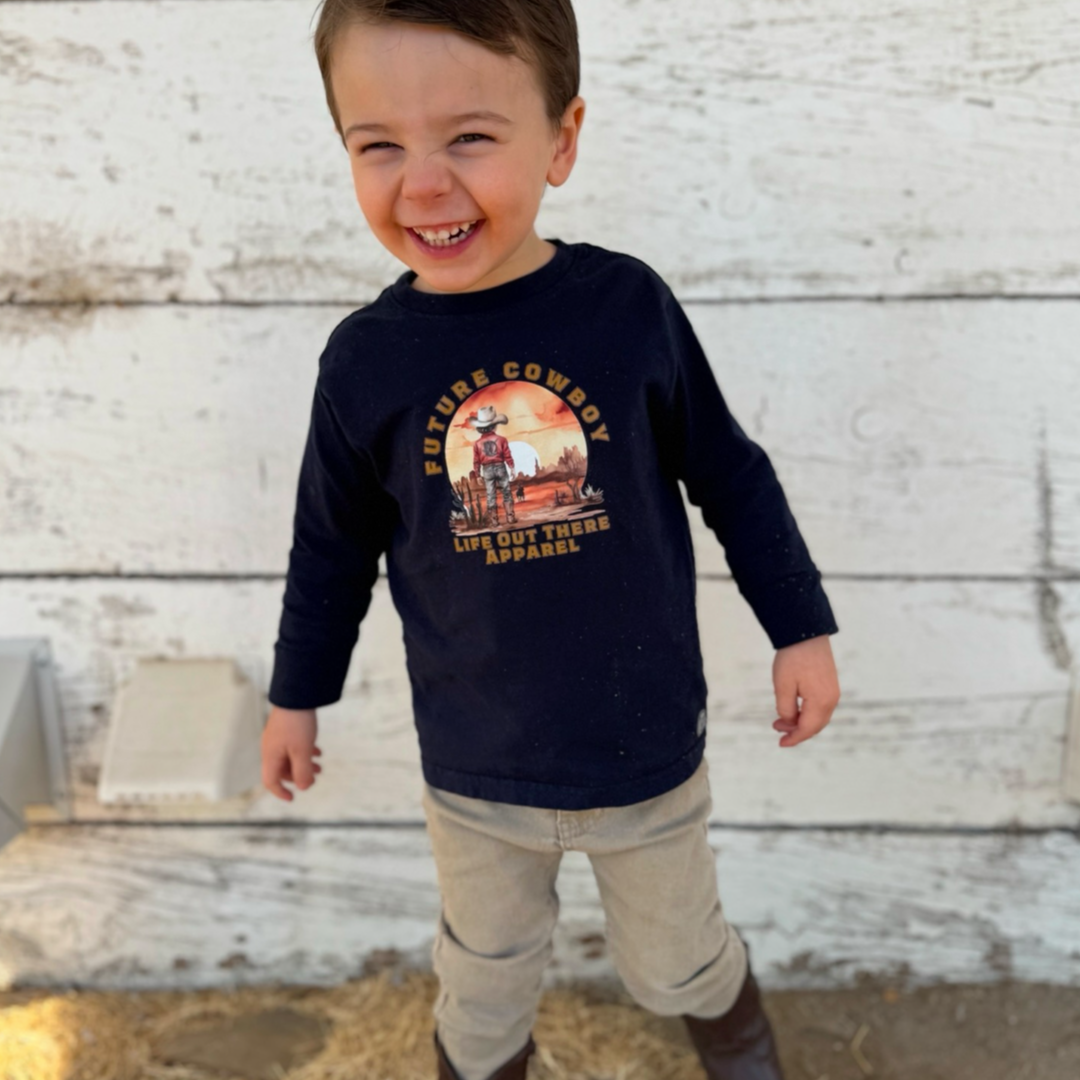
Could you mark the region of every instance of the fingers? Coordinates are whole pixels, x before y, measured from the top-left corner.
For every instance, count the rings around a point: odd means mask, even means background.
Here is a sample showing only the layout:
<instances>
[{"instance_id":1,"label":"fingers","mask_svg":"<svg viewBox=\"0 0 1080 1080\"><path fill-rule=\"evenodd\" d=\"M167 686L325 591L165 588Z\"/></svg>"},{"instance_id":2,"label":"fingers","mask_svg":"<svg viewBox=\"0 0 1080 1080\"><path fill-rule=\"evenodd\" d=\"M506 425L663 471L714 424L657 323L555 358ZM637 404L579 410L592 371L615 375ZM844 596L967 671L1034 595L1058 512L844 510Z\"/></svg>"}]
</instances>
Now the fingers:
<instances>
[{"instance_id":1,"label":"fingers","mask_svg":"<svg viewBox=\"0 0 1080 1080\"><path fill-rule=\"evenodd\" d=\"M782 747L794 745L810 736L804 734L800 735L800 726L805 724L805 699L799 699L796 694L796 702L795 706L789 706L786 698L782 710L779 704L777 710L781 715L772 725L776 731L784 733L778 744ZM798 708L798 701L802 701L803 711ZM789 709L793 709L794 715L790 715Z\"/></svg>"},{"instance_id":2,"label":"fingers","mask_svg":"<svg viewBox=\"0 0 1080 1080\"><path fill-rule=\"evenodd\" d=\"M308 754L302 750L295 750L290 752L291 772L294 784L298 789L305 790L314 783L314 766Z\"/></svg>"},{"instance_id":3,"label":"fingers","mask_svg":"<svg viewBox=\"0 0 1080 1080\"><path fill-rule=\"evenodd\" d=\"M309 788L315 782L315 775L322 771L321 764L309 759L304 750L284 750L264 752L263 775L263 787L282 801L293 801L295 795L282 785L287 782L302 790ZM319 747L312 747L310 753L316 755L323 753Z\"/></svg>"},{"instance_id":4,"label":"fingers","mask_svg":"<svg viewBox=\"0 0 1080 1080\"><path fill-rule=\"evenodd\" d=\"M784 734L778 742L781 748L797 745L818 734L828 723L839 700L839 687L828 637L823 635L778 650L774 661L773 674L778 719L773 722L773 729Z\"/></svg>"},{"instance_id":5,"label":"fingers","mask_svg":"<svg viewBox=\"0 0 1080 1080\"><path fill-rule=\"evenodd\" d=\"M779 719L772 724L775 730L783 733L778 745L784 747L795 745L810 736L799 734L800 724L802 718L800 713L794 720Z\"/></svg>"},{"instance_id":6,"label":"fingers","mask_svg":"<svg viewBox=\"0 0 1080 1080\"><path fill-rule=\"evenodd\" d=\"M292 801L293 795L282 784L282 779L288 779L288 758L284 755L264 755L263 770L263 786L274 796L284 801Z\"/></svg>"},{"instance_id":7,"label":"fingers","mask_svg":"<svg viewBox=\"0 0 1080 1080\"><path fill-rule=\"evenodd\" d=\"M830 721L836 702L829 698L801 698L802 707L794 721L783 718L773 721L774 730L786 732L779 741L780 747L795 746L817 735Z\"/></svg>"},{"instance_id":8,"label":"fingers","mask_svg":"<svg viewBox=\"0 0 1080 1080\"><path fill-rule=\"evenodd\" d=\"M799 711L797 690L798 686L797 680L793 678L788 678L779 673L775 677L774 683L776 708L779 718L778 722L786 730L792 730L798 721Z\"/></svg>"},{"instance_id":9,"label":"fingers","mask_svg":"<svg viewBox=\"0 0 1080 1080\"><path fill-rule=\"evenodd\" d=\"M795 746L811 738L822 730L828 722L829 714L816 705L804 700L802 710L796 722L778 742L781 747Z\"/></svg>"},{"instance_id":10,"label":"fingers","mask_svg":"<svg viewBox=\"0 0 1080 1080\"><path fill-rule=\"evenodd\" d=\"M279 781L273 781L272 783L264 785L270 793L285 801L292 801L294 797Z\"/></svg>"}]
</instances>

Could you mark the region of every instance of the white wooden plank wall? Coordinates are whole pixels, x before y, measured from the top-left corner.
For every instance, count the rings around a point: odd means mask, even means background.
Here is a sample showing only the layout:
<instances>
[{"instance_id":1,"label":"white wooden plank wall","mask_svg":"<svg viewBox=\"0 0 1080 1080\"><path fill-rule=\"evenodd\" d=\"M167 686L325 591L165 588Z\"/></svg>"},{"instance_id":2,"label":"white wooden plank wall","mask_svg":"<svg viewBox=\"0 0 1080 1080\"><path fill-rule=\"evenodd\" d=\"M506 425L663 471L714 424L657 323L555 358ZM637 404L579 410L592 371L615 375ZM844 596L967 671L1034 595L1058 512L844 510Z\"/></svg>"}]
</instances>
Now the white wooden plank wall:
<instances>
[{"instance_id":1,"label":"white wooden plank wall","mask_svg":"<svg viewBox=\"0 0 1080 1080\"><path fill-rule=\"evenodd\" d=\"M941 5L919 0L887 12L871 1L578 0L587 114L580 157L570 183L545 195L539 233L629 251L654 265L682 299L736 415L770 453L826 584L842 629L833 639L844 698L825 733L793 751L776 749L769 643L728 575L722 550L692 508L710 711L709 755L719 880L728 917L751 938L764 986L841 985L865 970L915 979L1020 977L1080 984L1080 806L1062 797L1066 703L1080 645L1080 220L1076 200L1080 1ZM367 232L325 105L310 42L315 0L149 0L138 3L0 3L0 636L48 635L58 666L75 823L37 823L0 852L0 983L191 986L270 980L333 981L361 971L368 954L392 948L426 964L439 901L419 800L421 777L398 619L381 578L341 703L319 712L324 773L290 805L261 792L214 807L120 808L96 803L96 781L116 687L139 656L237 656L270 674L298 469L317 357L330 329L404 270ZM613 971L592 939L604 922L586 856L569 852L559 882L564 909L549 981Z\"/></svg>"}]
</instances>

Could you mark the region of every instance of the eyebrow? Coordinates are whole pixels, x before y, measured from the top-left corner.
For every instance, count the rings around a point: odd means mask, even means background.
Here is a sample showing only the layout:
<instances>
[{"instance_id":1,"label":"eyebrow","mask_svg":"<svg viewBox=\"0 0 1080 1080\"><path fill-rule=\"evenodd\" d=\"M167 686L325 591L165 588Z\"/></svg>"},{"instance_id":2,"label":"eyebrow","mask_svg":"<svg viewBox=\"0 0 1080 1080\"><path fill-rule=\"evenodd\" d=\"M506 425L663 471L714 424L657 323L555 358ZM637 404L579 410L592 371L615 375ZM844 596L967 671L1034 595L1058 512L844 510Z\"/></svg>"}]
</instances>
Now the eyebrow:
<instances>
[{"instance_id":1,"label":"eyebrow","mask_svg":"<svg viewBox=\"0 0 1080 1080\"><path fill-rule=\"evenodd\" d=\"M477 110L458 115L443 118L443 124L448 126L475 120L482 120L500 124L512 126L514 122L499 113L489 110ZM362 131L387 131L391 129L385 124L371 122L350 125L343 135L347 139L352 132Z\"/></svg>"}]
</instances>

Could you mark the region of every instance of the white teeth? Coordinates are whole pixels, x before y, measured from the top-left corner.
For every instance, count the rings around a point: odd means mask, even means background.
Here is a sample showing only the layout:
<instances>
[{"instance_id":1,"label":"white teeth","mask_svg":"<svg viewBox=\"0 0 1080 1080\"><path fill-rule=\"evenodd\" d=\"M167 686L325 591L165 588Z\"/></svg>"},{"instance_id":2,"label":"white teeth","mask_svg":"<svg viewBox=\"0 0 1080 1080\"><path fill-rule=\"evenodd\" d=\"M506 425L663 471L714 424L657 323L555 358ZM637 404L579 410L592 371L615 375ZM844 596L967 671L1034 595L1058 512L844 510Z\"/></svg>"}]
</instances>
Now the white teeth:
<instances>
[{"instance_id":1,"label":"white teeth","mask_svg":"<svg viewBox=\"0 0 1080 1080\"><path fill-rule=\"evenodd\" d=\"M474 220L435 231L418 229L413 230L430 244L437 246L446 246L451 243L459 242L469 233L476 222ZM450 236L455 236L454 240L450 240ZM460 234L455 235L460 229Z\"/></svg>"}]
</instances>

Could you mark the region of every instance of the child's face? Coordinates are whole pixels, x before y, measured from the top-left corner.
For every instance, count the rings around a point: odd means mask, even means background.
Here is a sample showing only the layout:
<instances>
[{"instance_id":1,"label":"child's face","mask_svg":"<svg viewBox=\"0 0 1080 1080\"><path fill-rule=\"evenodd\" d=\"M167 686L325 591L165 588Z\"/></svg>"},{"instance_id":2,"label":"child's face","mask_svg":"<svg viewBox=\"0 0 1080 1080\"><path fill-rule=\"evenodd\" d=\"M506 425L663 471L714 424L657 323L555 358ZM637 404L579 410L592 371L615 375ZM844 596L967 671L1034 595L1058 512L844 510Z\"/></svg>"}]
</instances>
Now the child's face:
<instances>
[{"instance_id":1,"label":"child's face","mask_svg":"<svg viewBox=\"0 0 1080 1080\"><path fill-rule=\"evenodd\" d=\"M334 48L331 79L360 207L377 240L418 275L414 285L425 291L466 292L491 287L535 270L549 259L552 246L538 237L534 224L546 182L559 187L568 177L576 157L577 138L584 115L584 100L577 96L568 107L560 134L553 135L533 69L517 57L501 56L443 27L397 22L384 25L355 25L346 30ZM430 252L409 226L443 226L474 221L476 235L458 246L441 249L444 259ZM511 122L478 119L454 122L451 117L478 110L492 110ZM355 130L360 124L381 124L380 130Z\"/></svg>"}]
</instances>

